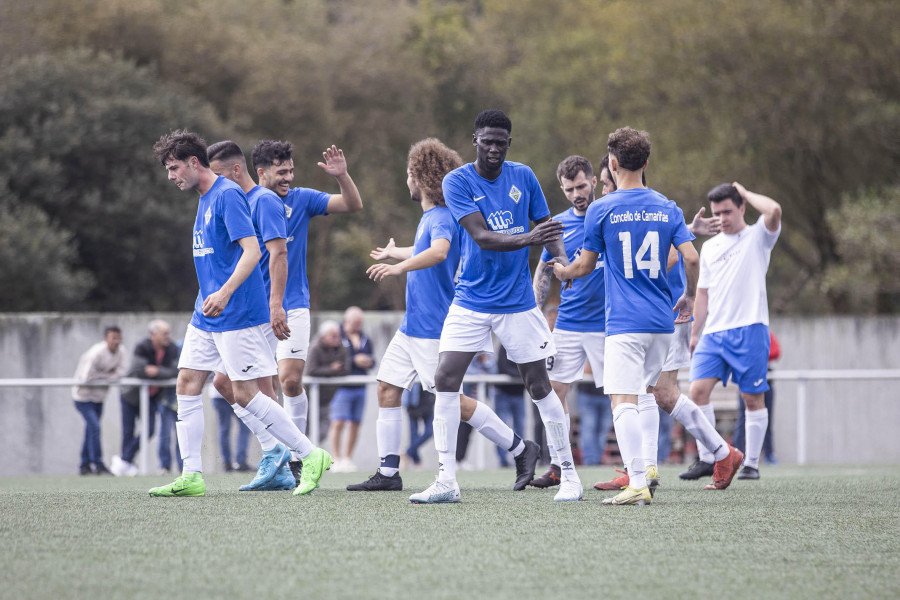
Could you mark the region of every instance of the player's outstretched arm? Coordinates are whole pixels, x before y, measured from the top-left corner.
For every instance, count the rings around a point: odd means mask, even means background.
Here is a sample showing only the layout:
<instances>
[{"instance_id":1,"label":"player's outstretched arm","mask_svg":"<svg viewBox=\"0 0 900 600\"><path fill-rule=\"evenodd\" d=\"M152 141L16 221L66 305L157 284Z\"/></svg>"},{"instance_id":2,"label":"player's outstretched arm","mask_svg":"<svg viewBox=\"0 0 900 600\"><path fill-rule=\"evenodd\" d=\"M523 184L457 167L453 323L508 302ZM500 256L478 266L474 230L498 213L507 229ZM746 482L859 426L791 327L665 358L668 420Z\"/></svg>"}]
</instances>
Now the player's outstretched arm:
<instances>
[{"instance_id":1,"label":"player's outstretched arm","mask_svg":"<svg viewBox=\"0 0 900 600\"><path fill-rule=\"evenodd\" d=\"M422 252L403 261L393 265L382 263L370 266L366 272L369 278L378 282L389 276L398 276L407 272L429 268L442 262L447 258L451 245L449 240L439 238L433 240L430 247Z\"/></svg>"},{"instance_id":2,"label":"player's outstretched arm","mask_svg":"<svg viewBox=\"0 0 900 600\"><path fill-rule=\"evenodd\" d=\"M560 262L555 258L551 261L555 275L561 282L565 282L567 286L571 284L571 280L585 276L593 271L599 256L597 252L591 251L583 248L581 253L574 262L566 266Z\"/></svg>"},{"instance_id":3,"label":"player's outstretched arm","mask_svg":"<svg viewBox=\"0 0 900 600\"><path fill-rule=\"evenodd\" d=\"M269 301L270 317L270 324L276 337L280 340L288 339L290 331L287 321L286 312L283 306L283 300L288 270L286 240L282 238L274 238L265 242L266 249L269 253L269 273L271 285Z\"/></svg>"},{"instance_id":4,"label":"player's outstretched arm","mask_svg":"<svg viewBox=\"0 0 900 600\"><path fill-rule=\"evenodd\" d=\"M211 317L216 317L220 315L227 305L233 293L255 269L260 259L261 255L256 235L238 239L237 241L243 251L233 273L220 289L207 297L204 301L202 308L204 316Z\"/></svg>"},{"instance_id":5,"label":"player's outstretched arm","mask_svg":"<svg viewBox=\"0 0 900 600\"><path fill-rule=\"evenodd\" d=\"M483 215L479 212L474 212L462 218L459 222L480 248L484 250L497 251L513 251L530 246L543 246L550 242L561 239L563 224L549 219L538 223L530 232L517 235L509 235L492 231L488 227Z\"/></svg>"},{"instance_id":6,"label":"player's outstretched arm","mask_svg":"<svg viewBox=\"0 0 900 600\"><path fill-rule=\"evenodd\" d=\"M694 217L691 223L687 225L689 231L696 236L712 236L718 234L721 230L721 221L719 217L702 218L707 208L701 207Z\"/></svg>"},{"instance_id":7,"label":"player's outstretched arm","mask_svg":"<svg viewBox=\"0 0 900 600\"><path fill-rule=\"evenodd\" d=\"M691 317L694 311L695 298L699 273L699 256L691 241L685 241L677 247L678 252L683 256L685 269L686 279L685 291L681 298L677 301L673 310L679 312L674 322L677 324L690 322Z\"/></svg>"},{"instance_id":8,"label":"player's outstretched arm","mask_svg":"<svg viewBox=\"0 0 900 600\"><path fill-rule=\"evenodd\" d=\"M360 211L363 206L360 194L348 171L347 163L342 150L333 145L323 153L324 162L317 163L325 172L335 177L342 193L330 196L327 208L327 214L352 213Z\"/></svg>"},{"instance_id":9,"label":"player's outstretched arm","mask_svg":"<svg viewBox=\"0 0 900 600\"><path fill-rule=\"evenodd\" d=\"M771 232L775 232L779 229L781 221L782 211L781 205L770 197L747 190L744 186L735 181L732 184L744 200L752 206L764 216L764 221L767 229Z\"/></svg>"},{"instance_id":10,"label":"player's outstretched arm","mask_svg":"<svg viewBox=\"0 0 900 600\"><path fill-rule=\"evenodd\" d=\"M370 252L370 257L375 260L405 260L411 257L414 248L413 246L405 247L397 247L395 244L394 238L390 238L389 241L385 247L376 247L376 249Z\"/></svg>"}]
</instances>

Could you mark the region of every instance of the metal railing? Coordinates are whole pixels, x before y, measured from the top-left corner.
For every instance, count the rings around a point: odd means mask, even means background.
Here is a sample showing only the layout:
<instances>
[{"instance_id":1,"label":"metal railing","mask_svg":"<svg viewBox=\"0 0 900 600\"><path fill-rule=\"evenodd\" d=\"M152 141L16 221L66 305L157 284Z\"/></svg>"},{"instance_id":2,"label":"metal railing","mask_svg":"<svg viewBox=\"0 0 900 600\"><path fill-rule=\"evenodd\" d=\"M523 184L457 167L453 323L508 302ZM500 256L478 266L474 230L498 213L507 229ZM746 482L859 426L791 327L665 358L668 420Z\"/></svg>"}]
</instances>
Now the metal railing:
<instances>
[{"instance_id":1,"label":"metal railing","mask_svg":"<svg viewBox=\"0 0 900 600\"><path fill-rule=\"evenodd\" d=\"M797 463L802 465L807 463L807 436L808 384L818 381L885 380L900 380L900 369L860 369L856 370L783 370L773 371L768 374L769 381L784 381L797 383L796 407L797 423ZM173 387L176 379L162 380L152 380L132 378L124 378L111 382L82 382L72 378L23 378L19 379L0 379L0 389L14 387L67 387L72 386L111 387L117 396L121 386L140 386L139 414L141 423L139 428L140 448L147 449L149 441L149 387ZM304 377L303 382L308 391L309 401L309 437L316 444L320 438L319 421L320 404L320 386L361 385L374 386L378 383L374 375L356 375L330 378L316 377ZM519 379L505 375L483 374L464 376L464 383L476 384L478 398L487 398L487 386L491 384L522 383ZM148 474L148 452L144 451L140 455L138 467L141 474ZM483 468L483 452L478 452L477 468ZM679 374L679 382L689 381L687 372ZM583 381L593 381L592 376L585 376ZM525 398L529 398L526 391Z\"/></svg>"}]
</instances>

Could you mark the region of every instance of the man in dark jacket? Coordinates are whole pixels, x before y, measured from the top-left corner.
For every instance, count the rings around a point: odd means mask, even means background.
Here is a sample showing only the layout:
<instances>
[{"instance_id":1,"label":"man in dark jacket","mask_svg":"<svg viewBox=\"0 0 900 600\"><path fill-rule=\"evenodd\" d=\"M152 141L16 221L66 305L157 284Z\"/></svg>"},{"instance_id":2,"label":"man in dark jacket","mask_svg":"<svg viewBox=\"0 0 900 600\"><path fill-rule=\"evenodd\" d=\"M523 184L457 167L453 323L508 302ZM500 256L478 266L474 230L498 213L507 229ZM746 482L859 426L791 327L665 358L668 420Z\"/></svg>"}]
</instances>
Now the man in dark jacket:
<instances>
[{"instance_id":1,"label":"man in dark jacket","mask_svg":"<svg viewBox=\"0 0 900 600\"><path fill-rule=\"evenodd\" d=\"M179 352L177 346L171 342L171 332L169 324L162 320L152 320L149 325L149 337L143 340L135 347L127 377L146 379L171 379L177 377ZM135 435L135 425L140 411L140 386L125 387L121 396L122 429L123 437L121 456L112 456L111 471L117 476L135 476L139 471L133 460L139 448L140 438ZM149 435L154 435L155 418L159 404L172 389L150 386L149 391L149 409L147 414Z\"/></svg>"}]
</instances>

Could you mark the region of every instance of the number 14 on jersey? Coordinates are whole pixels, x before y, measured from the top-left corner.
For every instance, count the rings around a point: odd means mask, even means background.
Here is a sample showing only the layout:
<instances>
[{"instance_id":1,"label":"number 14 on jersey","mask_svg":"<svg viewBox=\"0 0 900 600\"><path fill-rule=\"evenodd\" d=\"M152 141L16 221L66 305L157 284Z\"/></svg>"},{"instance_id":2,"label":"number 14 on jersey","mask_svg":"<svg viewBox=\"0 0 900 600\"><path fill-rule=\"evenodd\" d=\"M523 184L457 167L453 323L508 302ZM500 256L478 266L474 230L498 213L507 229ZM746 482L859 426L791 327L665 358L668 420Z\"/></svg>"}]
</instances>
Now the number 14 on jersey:
<instances>
[{"instance_id":1,"label":"number 14 on jersey","mask_svg":"<svg viewBox=\"0 0 900 600\"><path fill-rule=\"evenodd\" d=\"M637 268L649 271L648 276L652 279L658 278L660 270L659 249L659 231L649 231L645 236L634 258L634 263L632 258L632 243L631 232L624 231L619 233L618 237L622 245L624 274L627 279L632 279L634 275L634 265L636 261Z\"/></svg>"}]
</instances>

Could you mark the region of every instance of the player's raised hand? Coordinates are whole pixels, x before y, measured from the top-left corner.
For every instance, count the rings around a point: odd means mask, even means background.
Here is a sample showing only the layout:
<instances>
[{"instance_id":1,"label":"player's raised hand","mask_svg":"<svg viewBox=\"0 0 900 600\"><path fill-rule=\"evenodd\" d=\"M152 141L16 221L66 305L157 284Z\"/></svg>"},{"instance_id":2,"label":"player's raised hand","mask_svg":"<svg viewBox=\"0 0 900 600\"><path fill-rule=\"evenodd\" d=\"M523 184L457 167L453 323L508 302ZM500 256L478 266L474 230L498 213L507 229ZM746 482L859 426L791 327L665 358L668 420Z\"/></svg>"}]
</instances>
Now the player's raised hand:
<instances>
[{"instance_id":1,"label":"player's raised hand","mask_svg":"<svg viewBox=\"0 0 900 600\"><path fill-rule=\"evenodd\" d=\"M550 219L536 225L528 234L531 236L529 245L534 246L540 246L560 239L564 226L561 222Z\"/></svg>"},{"instance_id":2,"label":"player's raised hand","mask_svg":"<svg viewBox=\"0 0 900 600\"><path fill-rule=\"evenodd\" d=\"M395 247L395 242L394 238L390 238L388 243L387 243L386 247L376 247L376 249L370 252L370 257L375 260L384 260L389 259L393 257L392 253Z\"/></svg>"},{"instance_id":3,"label":"player's raised hand","mask_svg":"<svg viewBox=\"0 0 900 600\"><path fill-rule=\"evenodd\" d=\"M695 299L682 296L677 302L672 312L678 312L678 315L675 320L675 324L689 323L693 314L694 300Z\"/></svg>"},{"instance_id":4,"label":"player's raised hand","mask_svg":"<svg viewBox=\"0 0 900 600\"><path fill-rule=\"evenodd\" d=\"M319 167L323 169L327 173L335 177L341 176L347 174L347 163L342 150L333 145L326 149L323 153L324 162L317 163Z\"/></svg>"},{"instance_id":5,"label":"player's raised hand","mask_svg":"<svg viewBox=\"0 0 900 600\"><path fill-rule=\"evenodd\" d=\"M690 227L691 232L695 235L700 236L711 236L715 235L721 231L721 222L719 217L703 218L706 208L702 206L694 217Z\"/></svg>"},{"instance_id":6,"label":"player's raised hand","mask_svg":"<svg viewBox=\"0 0 900 600\"><path fill-rule=\"evenodd\" d=\"M383 263L379 263L369 267L366 272L369 278L376 282L379 282L388 277L401 275L404 271L397 265L391 265Z\"/></svg>"}]
</instances>

